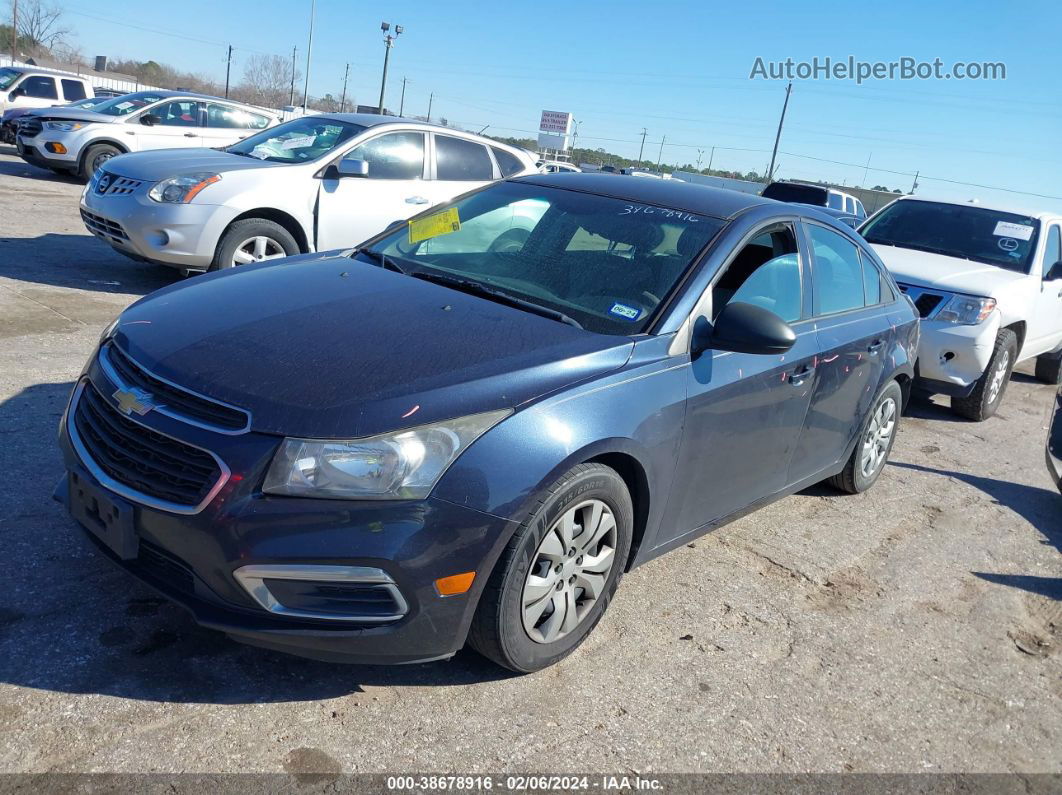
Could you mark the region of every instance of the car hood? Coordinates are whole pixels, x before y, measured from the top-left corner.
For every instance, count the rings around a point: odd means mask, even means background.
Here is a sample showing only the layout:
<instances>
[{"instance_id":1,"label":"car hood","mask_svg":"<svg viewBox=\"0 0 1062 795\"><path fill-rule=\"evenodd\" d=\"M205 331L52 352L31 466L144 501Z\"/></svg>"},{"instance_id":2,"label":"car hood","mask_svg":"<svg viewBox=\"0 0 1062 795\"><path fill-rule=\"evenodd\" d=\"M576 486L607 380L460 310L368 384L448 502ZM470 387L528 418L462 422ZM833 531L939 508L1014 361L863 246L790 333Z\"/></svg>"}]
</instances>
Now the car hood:
<instances>
[{"instance_id":1,"label":"car hood","mask_svg":"<svg viewBox=\"0 0 1062 795\"><path fill-rule=\"evenodd\" d=\"M969 294L993 297L1004 288L1024 278L1025 274L978 262L912 249L872 243L873 248L899 282Z\"/></svg>"},{"instance_id":2,"label":"car hood","mask_svg":"<svg viewBox=\"0 0 1062 795\"><path fill-rule=\"evenodd\" d=\"M56 108L45 108L33 109L33 115L46 120L54 119L59 120L70 120L86 122L111 124L124 121L123 117L118 117L83 109L55 107Z\"/></svg>"},{"instance_id":3,"label":"car hood","mask_svg":"<svg viewBox=\"0 0 1062 795\"><path fill-rule=\"evenodd\" d=\"M511 307L335 254L302 256L193 279L159 291L135 303L121 315L113 342L158 376L205 395L250 410L253 430L290 436L337 438L360 437L486 411L514 407L543 394L623 366L634 347L631 338L592 333Z\"/></svg>"},{"instance_id":4,"label":"car hood","mask_svg":"<svg viewBox=\"0 0 1062 795\"><path fill-rule=\"evenodd\" d=\"M155 181L171 177L208 171L218 173L270 168L291 168L290 164L265 161L208 148L184 148L167 150L153 150L122 154L120 172L122 176L145 181Z\"/></svg>"}]
</instances>

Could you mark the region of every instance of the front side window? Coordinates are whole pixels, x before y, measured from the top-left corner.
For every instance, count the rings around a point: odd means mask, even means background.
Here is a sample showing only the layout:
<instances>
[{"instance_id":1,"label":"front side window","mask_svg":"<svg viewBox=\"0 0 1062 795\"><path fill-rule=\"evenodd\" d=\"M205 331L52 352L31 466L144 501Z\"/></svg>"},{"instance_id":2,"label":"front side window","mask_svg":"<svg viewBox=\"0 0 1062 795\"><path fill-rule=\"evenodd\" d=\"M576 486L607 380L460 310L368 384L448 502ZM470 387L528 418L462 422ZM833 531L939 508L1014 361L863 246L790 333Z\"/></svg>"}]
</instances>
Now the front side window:
<instances>
[{"instance_id":1,"label":"front side window","mask_svg":"<svg viewBox=\"0 0 1062 795\"><path fill-rule=\"evenodd\" d=\"M855 202L856 208L855 214L861 219L866 218L866 212L864 207L860 201L856 200Z\"/></svg>"},{"instance_id":2,"label":"front side window","mask_svg":"<svg viewBox=\"0 0 1062 795\"><path fill-rule=\"evenodd\" d=\"M835 232L817 225L807 225L813 251L814 265L814 286L816 315L828 315L863 307L865 303L863 266L856 245Z\"/></svg>"},{"instance_id":3,"label":"front side window","mask_svg":"<svg viewBox=\"0 0 1062 795\"><path fill-rule=\"evenodd\" d=\"M1036 218L965 204L952 204L903 198L879 213L861 229L863 237L872 244L912 249L991 265L1018 272L1029 273L1031 261L1036 248L1040 223Z\"/></svg>"},{"instance_id":4,"label":"front side window","mask_svg":"<svg viewBox=\"0 0 1062 795\"><path fill-rule=\"evenodd\" d=\"M151 110L150 114L158 117L160 126L188 127L199 127L199 102L188 100L178 100L163 104Z\"/></svg>"},{"instance_id":5,"label":"front side window","mask_svg":"<svg viewBox=\"0 0 1062 795\"><path fill-rule=\"evenodd\" d=\"M68 101L75 101L85 99L86 95L85 87L80 81L64 79L61 82L64 98Z\"/></svg>"},{"instance_id":6,"label":"front side window","mask_svg":"<svg viewBox=\"0 0 1062 795\"><path fill-rule=\"evenodd\" d=\"M31 98L58 100L58 95L55 81L52 77L37 76L30 76L19 86L24 96Z\"/></svg>"},{"instance_id":7,"label":"front side window","mask_svg":"<svg viewBox=\"0 0 1062 795\"><path fill-rule=\"evenodd\" d=\"M477 143L443 135L435 135L436 159L436 172L438 180L464 181L488 181L493 179L493 167L486 147Z\"/></svg>"},{"instance_id":8,"label":"front side window","mask_svg":"<svg viewBox=\"0 0 1062 795\"><path fill-rule=\"evenodd\" d=\"M252 135L224 150L230 153L274 162L289 163L307 162L324 157L365 130L364 126L342 121L312 116L305 116Z\"/></svg>"},{"instance_id":9,"label":"front side window","mask_svg":"<svg viewBox=\"0 0 1062 795\"><path fill-rule=\"evenodd\" d=\"M618 199L516 182L499 183L410 220L377 242L372 249L388 256L406 272L461 279L565 315L592 332L623 335L640 333L650 325L660 305L680 282L701 249L725 226L719 219L655 205L633 204Z\"/></svg>"},{"instance_id":10,"label":"front side window","mask_svg":"<svg viewBox=\"0 0 1062 795\"><path fill-rule=\"evenodd\" d=\"M424 165L424 137L423 133L407 132L396 132L382 135L365 142L352 149L343 159L348 160L362 160L368 163L368 178L386 180L414 180L422 178Z\"/></svg>"},{"instance_id":11,"label":"front side window","mask_svg":"<svg viewBox=\"0 0 1062 795\"><path fill-rule=\"evenodd\" d=\"M163 98L160 94L153 92L138 92L111 98L97 105L92 109L96 112L114 116L126 116L159 101Z\"/></svg>"},{"instance_id":12,"label":"front side window","mask_svg":"<svg viewBox=\"0 0 1062 795\"><path fill-rule=\"evenodd\" d=\"M748 303L769 310L788 323L796 322L801 318L802 308L801 270L795 236L791 227L783 224L761 232L740 250L714 285L712 293L713 319L731 302Z\"/></svg>"},{"instance_id":13,"label":"front side window","mask_svg":"<svg viewBox=\"0 0 1062 795\"><path fill-rule=\"evenodd\" d=\"M1059 225L1052 225L1047 238L1047 244L1044 257L1043 266L1043 275L1046 276L1053 266L1062 259L1062 238Z\"/></svg>"}]
</instances>

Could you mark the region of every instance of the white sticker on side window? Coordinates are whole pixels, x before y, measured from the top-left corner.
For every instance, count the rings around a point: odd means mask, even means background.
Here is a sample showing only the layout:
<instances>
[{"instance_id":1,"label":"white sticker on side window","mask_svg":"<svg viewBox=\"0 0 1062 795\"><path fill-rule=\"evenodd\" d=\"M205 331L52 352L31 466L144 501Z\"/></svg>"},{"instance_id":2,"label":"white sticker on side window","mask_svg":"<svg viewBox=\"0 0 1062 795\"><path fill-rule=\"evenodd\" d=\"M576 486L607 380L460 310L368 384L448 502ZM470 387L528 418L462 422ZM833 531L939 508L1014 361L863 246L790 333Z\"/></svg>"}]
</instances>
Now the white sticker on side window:
<instances>
[{"instance_id":1,"label":"white sticker on side window","mask_svg":"<svg viewBox=\"0 0 1062 795\"><path fill-rule=\"evenodd\" d=\"M1013 238L1024 241L1029 241L1034 231L1034 227L1027 225L1011 223L1010 222L998 221L993 234L997 236Z\"/></svg>"}]
</instances>

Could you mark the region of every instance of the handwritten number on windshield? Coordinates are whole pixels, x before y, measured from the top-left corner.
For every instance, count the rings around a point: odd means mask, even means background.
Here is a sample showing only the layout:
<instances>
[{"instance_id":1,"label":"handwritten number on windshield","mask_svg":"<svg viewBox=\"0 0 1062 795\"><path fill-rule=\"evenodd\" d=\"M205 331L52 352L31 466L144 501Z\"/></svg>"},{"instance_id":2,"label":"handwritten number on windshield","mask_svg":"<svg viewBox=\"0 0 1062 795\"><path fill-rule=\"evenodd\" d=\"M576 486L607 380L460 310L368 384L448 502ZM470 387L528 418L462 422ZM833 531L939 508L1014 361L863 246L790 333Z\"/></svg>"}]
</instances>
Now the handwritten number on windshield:
<instances>
[{"instance_id":1,"label":"handwritten number on windshield","mask_svg":"<svg viewBox=\"0 0 1062 795\"><path fill-rule=\"evenodd\" d=\"M669 220L680 221L690 223L698 223L699 221L693 214L686 212L657 207L634 205L625 205L618 215L622 216L629 215L659 215Z\"/></svg>"}]
</instances>

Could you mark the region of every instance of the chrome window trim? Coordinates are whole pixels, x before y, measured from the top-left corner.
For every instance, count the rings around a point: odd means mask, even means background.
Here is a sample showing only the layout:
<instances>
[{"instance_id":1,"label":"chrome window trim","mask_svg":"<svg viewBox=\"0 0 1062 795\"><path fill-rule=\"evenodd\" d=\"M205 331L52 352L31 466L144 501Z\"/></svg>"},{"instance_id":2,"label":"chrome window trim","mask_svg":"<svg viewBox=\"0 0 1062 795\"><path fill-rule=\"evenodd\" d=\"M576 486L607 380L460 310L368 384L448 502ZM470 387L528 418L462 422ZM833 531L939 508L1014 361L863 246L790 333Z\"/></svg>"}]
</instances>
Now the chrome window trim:
<instances>
[{"instance_id":1,"label":"chrome window trim","mask_svg":"<svg viewBox=\"0 0 1062 795\"><path fill-rule=\"evenodd\" d=\"M408 604L392 578L382 569L371 567L305 564L271 564L267 565L246 565L233 570L233 576L237 581L258 604L270 613L291 617L366 623L380 623L398 621L410 612ZM395 602L399 612L393 615L375 616L331 614L288 608L275 599L265 584L265 579L278 579L317 582L332 582L379 585L389 592Z\"/></svg>"},{"instance_id":2,"label":"chrome window trim","mask_svg":"<svg viewBox=\"0 0 1062 795\"><path fill-rule=\"evenodd\" d=\"M138 368L152 377L180 391L240 413L246 417L246 424L241 429L229 429L196 420L169 410L164 404L155 406L153 410L169 418L209 431L226 435L241 435L249 432L251 424L251 415L249 411L187 388L158 375L142 365L126 352L122 353ZM132 385L125 383L118 375L109 359L108 346L113 344L113 340L108 340L99 349L98 360L108 379L116 386L125 390L133 389Z\"/></svg>"},{"instance_id":3,"label":"chrome window trim","mask_svg":"<svg viewBox=\"0 0 1062 795\"><path fill-rule=\"evenodd\" d=\"M217 481L200 503L194 506L162 500L142 493L112 478L100 468L92 458L80 437L76 427L75 416L82 393L89 382L83 379L76 386L67 412L66 427L69 438L77 456L95 480L107 489L136 503L160 510L183 515L194 515L200 513L214 498L229 479L231 472L227 465L214 453L206 449L169 435L129 417L127 419L155 433L206 453L212 457L218 466L221 473Z\"/></svg>"}]
</instances>

